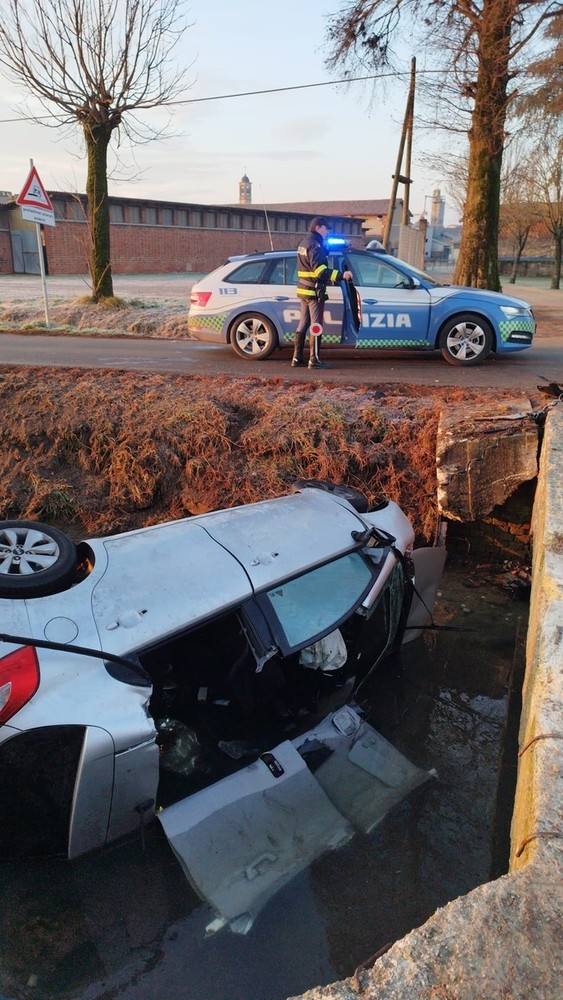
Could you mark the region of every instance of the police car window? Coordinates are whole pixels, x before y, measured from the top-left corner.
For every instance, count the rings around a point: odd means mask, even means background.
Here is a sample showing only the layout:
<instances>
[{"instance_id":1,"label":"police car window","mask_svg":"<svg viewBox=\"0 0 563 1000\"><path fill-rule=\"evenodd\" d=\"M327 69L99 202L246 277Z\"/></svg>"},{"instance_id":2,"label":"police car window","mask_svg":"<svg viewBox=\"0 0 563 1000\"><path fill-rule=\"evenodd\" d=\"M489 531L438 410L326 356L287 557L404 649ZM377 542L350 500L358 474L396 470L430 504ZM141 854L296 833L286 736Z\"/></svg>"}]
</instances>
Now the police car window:
<instances>
[{"instance_id":1,"label":"police car window","mask_svg":"<svg viewBox=\"0 0 563 1000\"><path fill-rule=\"evenodd\" d=\"M396 270L385 262L373 257L354 255L351 261L352 268L354 275L354 283L359 286L384 287L395 287L403 280L403 276Z\"/></svg>"},{"instance_id":2,"label":"police car window","mask_svg":"<svg viewBox=\"0 0 563 1000\"><path fill-rule=\"evenodd\" d=\"M265 283L270 284L281 285L285 283L285 270L284 261L283 258L274 262L273 266L269 272L265 277Z\"/></svg>"},{"instance_id":3,"label":"police car window","mask_svg":"<svg viewBox=\"0 0 563 1000\"><path fill-rule=\"evenodd\" d=\"M291 257L281 258L271 264L269 272L264 276L263 283L279 285L297 285L297 259L295 253Z\"/></svg>"},{"instance_id":4,"label":"police car window","mask_svg":"<svg viewBox=\"0 0 563 1000\"><path fill-rule=\"evenodd\" d=\"M285 258L285 284L292 285L297 285L297 258L295 254L293 256Z\"/></svg>"},{"instance_id":5,"label":"police car window","mask_svg":"<svg viewBox=\"0 0 563 1000\"><path fill-rule=\"evenodd\" d=\"M249 284L260 283L265 265L263 260L246 261L227 276L223 278L224 282L239 284Z\"/></svg>"}]
</instances>

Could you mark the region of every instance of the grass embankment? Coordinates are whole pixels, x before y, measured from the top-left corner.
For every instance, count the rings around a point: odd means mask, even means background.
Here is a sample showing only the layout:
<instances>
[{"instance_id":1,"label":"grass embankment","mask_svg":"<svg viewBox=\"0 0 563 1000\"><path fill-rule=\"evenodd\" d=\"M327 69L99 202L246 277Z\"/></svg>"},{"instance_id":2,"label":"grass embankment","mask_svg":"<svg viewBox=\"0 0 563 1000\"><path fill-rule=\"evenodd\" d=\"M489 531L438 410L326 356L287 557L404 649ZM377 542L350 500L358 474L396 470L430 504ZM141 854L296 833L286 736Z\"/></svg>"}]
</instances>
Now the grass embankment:
<instances>
[{"instance_id":1,"label":"grass embankment","mask_svg":"<svg viewBox=\"0 0 563 1000\"><path fill-rule=\"evenodd\" d=\"M384 495L399 502L410 517L420 538L432 539L436 524L435 447L441 395L421 386L340 387L315 383L304 385L250 378L238 380L122 372L70 370L0 366L0 403L2 416L0 518L24 518L74 526L88 536L117 531L283 494L297 477L327 479L361 488L372 502Z\"/></svg>"}]
</instances>

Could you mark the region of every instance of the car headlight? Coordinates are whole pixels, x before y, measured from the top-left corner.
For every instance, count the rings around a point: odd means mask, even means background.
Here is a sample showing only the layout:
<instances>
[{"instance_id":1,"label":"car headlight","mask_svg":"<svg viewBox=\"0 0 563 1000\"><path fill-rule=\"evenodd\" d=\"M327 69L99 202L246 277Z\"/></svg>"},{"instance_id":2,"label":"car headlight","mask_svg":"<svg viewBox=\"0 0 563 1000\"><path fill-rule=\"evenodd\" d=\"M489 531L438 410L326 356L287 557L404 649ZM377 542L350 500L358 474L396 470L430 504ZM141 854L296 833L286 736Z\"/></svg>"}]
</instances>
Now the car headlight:
<instances>
[{"instance_id":1,"label":"car headlight","mask_svg":"<svg viewBox=\"0 0 563 1000\"><path fill-rule=\"evenodd\" d=\"M532 311L528 308L523 306L500 306L501 311L507 319L512 319L518 317L530 317Z\"/></svg>"}]
</instances>

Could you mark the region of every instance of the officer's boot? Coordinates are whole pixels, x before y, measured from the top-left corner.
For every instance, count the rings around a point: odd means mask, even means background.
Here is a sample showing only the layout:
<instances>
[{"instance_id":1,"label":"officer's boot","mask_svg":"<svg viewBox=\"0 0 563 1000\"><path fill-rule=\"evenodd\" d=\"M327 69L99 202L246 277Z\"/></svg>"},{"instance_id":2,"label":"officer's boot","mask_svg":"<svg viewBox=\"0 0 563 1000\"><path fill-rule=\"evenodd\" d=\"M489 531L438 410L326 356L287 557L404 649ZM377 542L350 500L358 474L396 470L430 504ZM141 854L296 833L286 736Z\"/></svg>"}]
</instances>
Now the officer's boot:
<instances>
[{"instance_id":1,"label":"officer's boot","mask_svg":"<svg viewBox=\"0 0 563 1000\"><path fill-rule=\"evenodd\" d=\"M326 362L321 360L319 356L319 353L321 341L321 335L316 335L318 336L311 335L309 342L309 358L308 367L309 369L316 368L328 369L332 366Z\"/></svg>"},{"instance_id":2,"label":"officer's boot","mask_svg":"<svg viewBox=\"0 0 563 1000\"><path fill-rule=\"evenodd\" d=\"M294 337L294 348L293 357L291 363L291 367L302 367L306 364L303 359L303 355L305 339L305 332L297 332Z\"/></svg>"}]
</instances>

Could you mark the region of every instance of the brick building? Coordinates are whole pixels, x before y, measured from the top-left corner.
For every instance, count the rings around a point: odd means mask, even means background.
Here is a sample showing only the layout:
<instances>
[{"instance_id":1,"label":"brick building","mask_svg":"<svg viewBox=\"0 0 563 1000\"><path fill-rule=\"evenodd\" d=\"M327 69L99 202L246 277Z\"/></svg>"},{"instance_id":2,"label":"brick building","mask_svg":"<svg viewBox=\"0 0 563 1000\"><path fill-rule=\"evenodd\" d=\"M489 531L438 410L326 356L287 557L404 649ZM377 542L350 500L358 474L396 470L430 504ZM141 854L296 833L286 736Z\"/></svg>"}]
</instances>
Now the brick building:
<instances>
[{"instance_id":1,"label":"brick building","mask_svg":"<svg viewBox=\"0 0 563 1000\"><path fill-rule=\"evenodd\" d=\"M272 208L247 205L209 205L115 197L109 199L112 268L115 274L207 272L218 266L227 256L271 249L295 248L316 212L304 205L301 211L289 205ZM56 227L43 227L42 234L47 271L51 274L84 274L88 272L89 245L85 195L48 191L55 213ZM0 274L39 273L38 253L35 224L24 221L12 195L5 193L0 199ZM335 229L357 247L366 245L362 218L332 211L330 202L323 212Z\"/></svg>"},{"instance_id":2,"label":"brick building","mask_svg":"<svg viewBox=\"0 0 563 1000\"><path fill-rule=\"evenodd\" d=\"M312 216L319 215L331 218L352 219L360 220L362 224L362 231L367 242L375 239L382 240L385 230L389 209L389 199L355 199L347 200L316 202L300 202L281 204L273 204L265 206L268 212L282 209L286 211L292 211L308 213ZM397 248L399 241L399 231L402 219L403 207L403 199L399 198L396 201L390 233L390 243L392 248Z\"/></svg>"}]
</instances>

